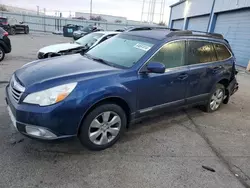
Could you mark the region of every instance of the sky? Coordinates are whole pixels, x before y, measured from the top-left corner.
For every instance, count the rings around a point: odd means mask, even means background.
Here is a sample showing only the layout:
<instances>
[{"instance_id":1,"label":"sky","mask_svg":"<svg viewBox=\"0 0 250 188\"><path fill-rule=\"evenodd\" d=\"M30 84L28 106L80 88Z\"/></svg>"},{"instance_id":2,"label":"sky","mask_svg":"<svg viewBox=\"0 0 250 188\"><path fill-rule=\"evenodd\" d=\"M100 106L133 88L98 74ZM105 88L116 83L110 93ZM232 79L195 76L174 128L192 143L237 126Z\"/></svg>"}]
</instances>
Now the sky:
<instances>
[{"instance_id":1,"label":"sky","mask_svg":"<svg viewBox=\"0 0 250 188\"><path fill-rule=\"evenodd\" d=\"M71 11L72 12L90 12L90 0L0 0L0 4L3 4L23 8L36 10L39 5L40 11L46 8L46 12L50 12L59 11L67 13ZM141 16L143 0L93 0L93 13L102 14L107 14L117 16L121 16L126 17L131 20L141 20ZM166 0L164 15L164 20L168 23L169 13L169 6L179 0ZM160 4L161 0L156 0L157 2L155 12L155 22L159 21ZM145 13L148 9L148 0L146 0L145 6ZM146 12L143 16L143 20L147 20Z\"/></svg>"}]
</instances>

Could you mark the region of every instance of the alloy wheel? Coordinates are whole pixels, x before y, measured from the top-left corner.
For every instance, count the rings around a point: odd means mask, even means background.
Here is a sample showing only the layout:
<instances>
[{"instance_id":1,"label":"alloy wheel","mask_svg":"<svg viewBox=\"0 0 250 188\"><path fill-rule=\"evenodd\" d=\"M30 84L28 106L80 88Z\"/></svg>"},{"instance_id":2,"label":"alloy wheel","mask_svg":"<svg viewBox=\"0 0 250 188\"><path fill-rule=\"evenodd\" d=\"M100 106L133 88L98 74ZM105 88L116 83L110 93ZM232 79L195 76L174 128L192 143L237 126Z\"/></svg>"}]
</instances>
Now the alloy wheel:
<instances>
[{"instance_id":1,"label":"alloy wheel","mask_svg":"<svg viewBox=\"0 0 250 188\"><path fill-rule=\"evenodd\" d=\"M220 88L218 88L214 93L211 98L210 102L210 106L211 110L215 111L216 110L218 109L222 102L224 97L224 91Z\"/></svg>"},{"instance_id":2,"label":"alloy wheel","mask_svg":"<svg viewBox=\"0 0 250 188\"><path fill-rule=\"evenodd\" d=\"M121 127L121 120L120 116L116 113L111 111L107 111L98 115L91 123L89 127L88 135L91 142L97 145L105 145L109 143L116 138L120 131Z\"/></svg>"}]
</instances>

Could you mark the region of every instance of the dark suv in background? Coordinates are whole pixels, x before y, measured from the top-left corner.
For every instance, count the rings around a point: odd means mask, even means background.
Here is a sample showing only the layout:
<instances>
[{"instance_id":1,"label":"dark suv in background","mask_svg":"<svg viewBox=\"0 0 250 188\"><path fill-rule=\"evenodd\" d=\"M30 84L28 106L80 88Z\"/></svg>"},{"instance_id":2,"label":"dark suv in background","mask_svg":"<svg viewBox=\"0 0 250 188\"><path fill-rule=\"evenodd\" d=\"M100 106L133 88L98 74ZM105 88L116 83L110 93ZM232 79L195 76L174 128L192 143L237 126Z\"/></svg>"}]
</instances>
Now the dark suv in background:
<instances>
[{"instance_id":1,"label":"dark suv in background","mask_svg":"<svg viewBox=\"0 0 250 188\"><path fill-rule=\"evenodd\" d=\"M70 55L36 61L25 65L14 73L9 84L6 88L6 99L10 116L16 129L23 134L35 138L50 140L78 136L83 145L93 150L100 150L112 146L120 137L125 130L131 123L152 113L160 110L193 105L201 105L208 112L213 112L219 109L223 103L228 103L230 96L238 90L238 84L236 80L235 58L228 42L220 34L197 34L190 31L176 31L160 29L162 30L124 32L107 40L91 49L85 54Z\"/></svg>"},{"instance_id":2,"label":"dark suv in background","mask_svg":"<svg viewBox=\"0 0 250 188\"><path fill-rule=\"evenodd\" d=\"M10 53L11 51L11 43L9 38L8 37L8 32L7 32L3 29L0 26L0 60L1 62L4 58L6 53Z\"/></svg>"},{"instance_id":3,"label":"dark suv in background","mask_svg":"<svg viewBox=\"0 0 250 188\"><path fill-rule=\"evenodd\" d=\"M15 35L17 33L23 33L28 34L29 32L29 27L28 25L24 25L24 23L22 22L18 22L16 19L12 18L9 19L4 17L0 17L0 27L1 27L11 35Z\"/></svg>"}]
</instances>

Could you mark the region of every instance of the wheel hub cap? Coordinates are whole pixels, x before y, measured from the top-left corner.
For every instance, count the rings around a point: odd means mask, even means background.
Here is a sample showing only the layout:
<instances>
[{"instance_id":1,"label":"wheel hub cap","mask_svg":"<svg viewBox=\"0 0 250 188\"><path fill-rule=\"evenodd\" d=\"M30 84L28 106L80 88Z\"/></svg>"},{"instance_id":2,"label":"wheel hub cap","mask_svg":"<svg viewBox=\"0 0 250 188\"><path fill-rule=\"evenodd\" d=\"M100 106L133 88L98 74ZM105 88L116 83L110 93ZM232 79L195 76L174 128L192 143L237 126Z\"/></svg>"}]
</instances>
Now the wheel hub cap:
<instances>
[{"instance_id":1,"label":"wheel hub cap","mask_svg":"<svg viewBox=\"0 0 250 188\"><path fill-rule=\"evenodd\" d=\"M91 123L89 129L88 136L89 134L89 139L95 144L99 145L103 145L107 144L116 138L120 131L121 125L121 119L117 113L111 111L107 111L98 115Z\"/></svg>"},{"instance_id":2,"label":"wheel hub cap","mask_svg":"<svg viewBox=\"0 0 250 188\"><path fill-rule=\"evenodd\" d=\"M213 111L214 110L218 109L223 100L224 96L223 90L221 89L217 89L213 95L212 96L210 103L210 107Z\"/></svg>"}]
</instances>

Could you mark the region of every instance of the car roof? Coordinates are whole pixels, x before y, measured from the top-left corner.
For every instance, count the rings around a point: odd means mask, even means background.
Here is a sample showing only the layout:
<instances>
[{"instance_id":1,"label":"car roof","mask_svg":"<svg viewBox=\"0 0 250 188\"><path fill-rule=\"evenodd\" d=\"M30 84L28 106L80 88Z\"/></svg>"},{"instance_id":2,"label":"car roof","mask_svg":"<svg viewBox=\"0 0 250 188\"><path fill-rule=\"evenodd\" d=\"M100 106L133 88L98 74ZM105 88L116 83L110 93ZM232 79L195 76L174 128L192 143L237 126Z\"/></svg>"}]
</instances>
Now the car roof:
<instances>
[{"instance_id":1,"label":"car roof","mask_svg":"<svg viewBox=\"0 0 250 188\"><path fill-rule=\"evenodd\" d=\"M223 35L216 33L208 33L200 31L182 30L163 29L155 29L153 30L148 30L136 31L124 32L124 34L148 38L156 40L163 40L170 37L187 38L193 38L211 40L211 39L219 41L225 41Z\"/></svg>"},{"instance_id":2,"label":"car roof","mask_svg":"<svg viewBox=\"0 0 250 188\"><path fill-rule=\"evenodd\" d=\"M148 30L136 31L132 31L124 33L124 34L129 35L138 36L148 38L159 40L162 40L166 38L167 36L171 31L167 29L160 29L158 30Z\"/></svg>"}]
</instances>

